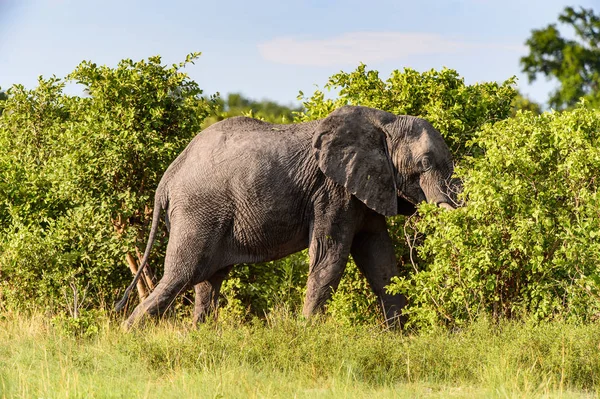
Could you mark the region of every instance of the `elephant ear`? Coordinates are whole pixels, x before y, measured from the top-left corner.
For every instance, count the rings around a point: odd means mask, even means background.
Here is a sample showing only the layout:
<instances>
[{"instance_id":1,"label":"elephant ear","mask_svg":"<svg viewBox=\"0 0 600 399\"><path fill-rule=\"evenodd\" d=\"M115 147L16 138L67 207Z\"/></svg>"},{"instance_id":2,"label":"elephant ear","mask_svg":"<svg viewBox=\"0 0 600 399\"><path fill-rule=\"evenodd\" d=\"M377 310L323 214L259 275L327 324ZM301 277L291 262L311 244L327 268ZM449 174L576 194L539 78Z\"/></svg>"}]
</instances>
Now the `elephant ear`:
<instances>
[{"instance_id":1,"label":"elephant ear","mask_svg":"<svg viewBox=\"0 0 600 399\"><path fill-rule=\"evenodd\" d=\"M320 122L313 136L313 152L320 168L325 175L344 187L371 209L381 214L388 216L397 215L397 196L394 180L393 166L387 150L386 135L382 129L382 121L368 108L347 106L336 110ZM377 110L389 119L393 115Z\"/></svg>"}]
</instances>

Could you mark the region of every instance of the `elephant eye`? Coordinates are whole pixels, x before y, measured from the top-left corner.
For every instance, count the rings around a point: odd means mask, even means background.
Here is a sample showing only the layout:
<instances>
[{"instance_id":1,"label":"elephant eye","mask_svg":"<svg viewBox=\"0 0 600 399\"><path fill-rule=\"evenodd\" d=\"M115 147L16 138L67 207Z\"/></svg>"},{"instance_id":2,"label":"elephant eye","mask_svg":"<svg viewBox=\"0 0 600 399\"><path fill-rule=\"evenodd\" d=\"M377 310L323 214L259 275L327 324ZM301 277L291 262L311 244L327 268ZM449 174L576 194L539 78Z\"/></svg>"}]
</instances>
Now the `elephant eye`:
<instances>
[{"instance_id":1,"label":"elephant eye","mask_svg":"<svg viewBox=\"0 0 600 399\"><path fill-rule=\"evenodd\" d=\"M421 162L421 166L423 171L429 171L427 170L431 169L432 165L429 158L425 156L425 157L422 158Z\"/></svg>"}]
</instances>

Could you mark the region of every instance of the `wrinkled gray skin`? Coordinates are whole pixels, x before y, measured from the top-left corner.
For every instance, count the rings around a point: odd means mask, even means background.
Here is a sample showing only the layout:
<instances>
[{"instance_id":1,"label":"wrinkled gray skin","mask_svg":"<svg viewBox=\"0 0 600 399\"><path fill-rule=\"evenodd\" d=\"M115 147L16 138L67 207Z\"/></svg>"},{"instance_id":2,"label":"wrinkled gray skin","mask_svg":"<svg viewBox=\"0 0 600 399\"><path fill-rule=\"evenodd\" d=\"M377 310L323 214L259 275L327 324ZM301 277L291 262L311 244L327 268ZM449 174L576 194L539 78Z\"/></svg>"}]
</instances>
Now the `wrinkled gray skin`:
<instances>
[{"instance_id":1,"label":"wrinkled gray skin","mask_svg":"<svg viewBox=\"0 0 600 399\"><path fill-rule=\"evenodd\" d=\"M397 273L395 254L386 226L385 216L414 213L414 204L427 201L452 209L452 194L447 183L453 171L450 153L440 134L425 120L409 116L399 116L366 107L346 106L333 112L325 119L301 124L275 125L244 117L231 118L213 125L195 137L166 171L157 188L151 234L141 265L146 264L158 225L161 209L165 210L170 234L165 260L164 275L152 293L134 310L125 323L127 329L147 315L158 315L166 311L178 294L193 285L196 293L194 321L202 321L215 308L223 279L235 264L262 262L278 259L309 247L310 267L303 313L307 318L320 310L339 284L350 253L380 300L385 316L390 323L403 322L401 311L407 300L401 295L389 295L384 288ZM116 309L121 309L139 276L139 272Z\"/></svg>"}]
</instances>

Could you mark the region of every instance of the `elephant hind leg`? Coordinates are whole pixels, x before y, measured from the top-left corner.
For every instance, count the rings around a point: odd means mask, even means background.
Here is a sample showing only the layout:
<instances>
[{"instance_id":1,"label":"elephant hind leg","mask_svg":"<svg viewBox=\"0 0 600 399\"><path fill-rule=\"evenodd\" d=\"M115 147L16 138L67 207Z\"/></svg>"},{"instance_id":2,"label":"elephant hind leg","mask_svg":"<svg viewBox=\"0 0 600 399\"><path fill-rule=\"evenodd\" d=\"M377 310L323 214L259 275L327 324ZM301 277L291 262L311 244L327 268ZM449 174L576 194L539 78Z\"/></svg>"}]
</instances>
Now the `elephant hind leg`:
<instances>
[{"instance_id":1,"label":"elephant hind leg","mask_svg":"<svg viewBox=\"0 0 600 399\"><path fill-rule=\"evenodd\" d=\"M228 266L218 271L209 278L199 283L194 286L195 292L195 303L193 320L194 326L198 323L203 323L210 314L214 314L218 305L218 300L222 283L232 268L232 266Z\"/></svg>"},{"instance_id":2,"label":"elephant hind leg","mask_svg":"<svg viewBox=\"0 0 600 399\"><path fill-rule=\"evenodd\" d=\"M147 316L161 316L170 307L177 296L196 281L201 281L207 278L208 269L205 264L207 256L202 256L202 238L195 234L190 234L186 231L172 231L166 253L164 274L152 293L136 307L124 324L127 330Z\"/></svg>"},{"instance_id":3,"label":"elephant hind leg","mask_svg":"<svg viewBox=\"0 0 600 399\"><path fill-rule=\"evenodd\" d=\"M186 289L189 285L187 281L181 278L162 278L154 290L148 297L139 304L125 322L124 325L125 329L129 329L144 319L147 315L152 316L161 316L171 306L177 295Z\"/></svg>"}]
</instances>

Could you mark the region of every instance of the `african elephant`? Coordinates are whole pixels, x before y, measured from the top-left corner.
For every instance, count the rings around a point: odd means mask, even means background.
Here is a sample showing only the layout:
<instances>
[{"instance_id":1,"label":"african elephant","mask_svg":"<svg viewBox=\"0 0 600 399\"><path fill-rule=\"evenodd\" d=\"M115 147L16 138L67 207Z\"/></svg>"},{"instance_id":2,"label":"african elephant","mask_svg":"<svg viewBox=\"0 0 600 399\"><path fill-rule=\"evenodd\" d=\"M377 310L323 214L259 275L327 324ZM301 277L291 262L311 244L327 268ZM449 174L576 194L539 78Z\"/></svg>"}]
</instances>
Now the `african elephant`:
<instances>
[{"instance_id":1,"label":"african elephant","mask_svg":"<svg viewBox=\"0 0 600 399\"><path fill-rule=\"evenodd\" d=\"M394 250L387 230L385 216L414 213L414 205L426 200L447 208L453 208L450 181L453 170L451 155L440 133L425 120L411 116L399 116L379 110L360 106L344 106L321 120L296 124L276 125L244 117L231 118L213 125L196 136L165 172L156 191L151 231L140 269L116 309L121 310L147 262L157 229L161 210L165 210L169 236L163 276L153 292L137 306L124 325L129 328L146 314L157 315L165 311L180 292L194 285L196 293L194 320L201 320L215 307L222 281L234 264L263 262L277 259L309 247L310 266L303 314L308 317L321 309L338 285L350 254L378 297L387 320L403 323L401 313L406 301L402 295L389 295L384 288L397 273Z\"/></svg>"}]
</instances>

